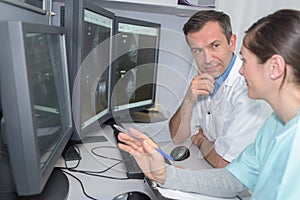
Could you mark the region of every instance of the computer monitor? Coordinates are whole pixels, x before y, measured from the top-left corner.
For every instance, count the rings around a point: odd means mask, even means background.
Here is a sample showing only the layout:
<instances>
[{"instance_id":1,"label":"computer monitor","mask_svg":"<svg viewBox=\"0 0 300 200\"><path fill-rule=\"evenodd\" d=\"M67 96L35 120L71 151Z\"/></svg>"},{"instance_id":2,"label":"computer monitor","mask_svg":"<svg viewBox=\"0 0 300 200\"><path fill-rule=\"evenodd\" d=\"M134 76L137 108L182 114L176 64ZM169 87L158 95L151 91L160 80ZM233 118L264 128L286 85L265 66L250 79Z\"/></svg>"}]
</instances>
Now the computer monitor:
<instances>
[{"instance_id":1,"label":"computer monitor","mask_svg":"<svg viewBox=\"0 0 300 200\"><path fill-rule=\"evenodd\" d=\"M151 107L155 104L156 85L158 58L160 31L160 24L124 17L116 16L115 21L115 28L113 56L112 75L111 110L114 119L125 117L126 118L130 117L132 112L143 111Z\"/></svg>"},{"instance_id":2,"label":"computer monitor","mask_svg":"<svg viewBox=\"0 0 300 200\"><path fill-rule=\"evenodd\" d=\"M71 139L84 141L83 140L91 130L95 130L98 127L110 117L109 103L110 101L110 73L111 51L114 14L111 12L102 8L94 2L86 0L76 0L74 1L66 1L65 8L65 26L68 32L68 44L70 64L73 89L72 100L74 121L77 130Z\"/></svg>"},{"instance_id":3,"label":"computer monitor","mask_svg":"<svg viewBox=\"0 0 300 200\"><path fill-rule=\"evenodd\" d=\"M52 179L55 166L72 133L72 121L67 66L65 42L65 30L61 27L13 21L9 22L0 22L0 44L1 48L0 52L1 64L1 104L3 115L1 121L0 145L1 171L6 178L1 175L0 186L0 196L13 195L26 196L40 194L45 190L45 185ZM62 188L64 187L63 183L56 183ZM6 189L10 182L12 188ZM65 191L67 196L68 189L68 184Z\"/></svg>"}]
</instances>

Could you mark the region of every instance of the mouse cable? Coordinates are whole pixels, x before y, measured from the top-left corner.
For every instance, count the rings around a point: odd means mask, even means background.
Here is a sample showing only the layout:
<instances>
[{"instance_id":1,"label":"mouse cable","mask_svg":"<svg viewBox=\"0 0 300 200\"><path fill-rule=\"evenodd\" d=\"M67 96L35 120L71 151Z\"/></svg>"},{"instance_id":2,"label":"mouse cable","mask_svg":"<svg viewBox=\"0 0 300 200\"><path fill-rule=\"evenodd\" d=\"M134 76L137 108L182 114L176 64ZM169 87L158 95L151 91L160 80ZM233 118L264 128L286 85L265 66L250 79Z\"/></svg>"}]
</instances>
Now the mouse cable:
<instances>
[{"instance_id":1,"label":"mouse cable","mask_svg":"<svg viewBox=\"0 0 300 200\"><path fill-rule=\"evenodd\" d=\"M95 152L95 150L105 148L111 148L119 150L118 147L112 146L98 146L100 147L95 147L91 149L91 153L96 156L99 157L111 160L119 161L123 161L120 159L119 159L111 157L104 156Z\"/></svg>"}]
</instances>

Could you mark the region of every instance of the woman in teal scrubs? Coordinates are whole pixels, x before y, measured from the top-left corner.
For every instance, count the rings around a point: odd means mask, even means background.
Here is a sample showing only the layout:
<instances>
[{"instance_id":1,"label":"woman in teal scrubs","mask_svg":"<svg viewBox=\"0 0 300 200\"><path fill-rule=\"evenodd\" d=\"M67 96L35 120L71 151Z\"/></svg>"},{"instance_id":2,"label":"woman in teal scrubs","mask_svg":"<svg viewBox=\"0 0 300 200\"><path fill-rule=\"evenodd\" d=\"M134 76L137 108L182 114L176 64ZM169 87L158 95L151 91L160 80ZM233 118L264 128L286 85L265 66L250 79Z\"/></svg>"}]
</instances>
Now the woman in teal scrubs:
<instances>
[{"instance_id":1,"label":"woman in teal scrubs","mask_svg":"<svg viewBox=\"0 0 300 200\"><path fill-rule=\"evenodd\" d=\"M248 97L255 99L263 99L269 103L275 111L259 130L255 142L247 147L242 154L225 168L194 171L186 169L181 169L171 166L166 167L162 156L155 151L156 144L145 135L131 128L131 133L140 138L143 142L141 143L126 134L120 134L119 139L128 145L119 144L120 148L132 154L136 159L146 176L159 183L164 187L219 197L233 197L239 192L247 188L252 191L251 199L262 199L279 200L284 199L295 200L300 198L300 81L300 11L284 9L278 11L259 20L248 29L243 40L243 44L240 52L243 62L240 72L245 78L248 88Z\"/></svg>"}]
</instances>

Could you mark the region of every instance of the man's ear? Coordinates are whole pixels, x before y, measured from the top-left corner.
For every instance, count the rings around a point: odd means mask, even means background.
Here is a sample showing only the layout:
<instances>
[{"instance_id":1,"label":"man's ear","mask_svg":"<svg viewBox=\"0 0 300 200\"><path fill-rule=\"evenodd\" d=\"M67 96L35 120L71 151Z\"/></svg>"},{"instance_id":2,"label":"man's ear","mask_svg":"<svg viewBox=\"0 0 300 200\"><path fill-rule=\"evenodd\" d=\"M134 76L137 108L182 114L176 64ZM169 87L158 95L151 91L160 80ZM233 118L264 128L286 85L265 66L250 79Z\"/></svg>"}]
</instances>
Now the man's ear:
<instances>
[{"instance_id":1,"label":"man's ear","mask_svg":"<svg viewBox=\"0 0 300 200\"><path fill-rule=\"evenodd\" d=\"M232 52L234 52L236 47L236 35L234 34L232 34L230 40L230 47Z\"/></svg>"},{"instance_id":2,"label":"man's ear","mask_svg":"<svg viewBox=\"0 0 300 200\"><path fill-rule=\"evenodd\" d=\"M275 54L270 58L271 60L271 67L270 71L271 75L274 80L279 78L283 76L284 76L285 68L286 66L285 61L282 56L278 55L279 54Z\"/></svg>"}]
</instances>

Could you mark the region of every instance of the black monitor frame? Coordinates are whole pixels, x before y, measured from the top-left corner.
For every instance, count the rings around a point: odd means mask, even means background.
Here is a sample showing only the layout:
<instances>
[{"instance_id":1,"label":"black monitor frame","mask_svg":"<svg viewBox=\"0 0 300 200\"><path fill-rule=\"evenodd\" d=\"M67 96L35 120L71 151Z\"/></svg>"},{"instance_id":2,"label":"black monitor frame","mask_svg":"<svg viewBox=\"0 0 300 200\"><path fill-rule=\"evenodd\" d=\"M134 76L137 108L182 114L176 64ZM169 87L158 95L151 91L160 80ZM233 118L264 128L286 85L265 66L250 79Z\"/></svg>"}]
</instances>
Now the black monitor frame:
<instances>
[{"instance_id":1,"label":"black monitor frame","mask_svg":"<svg viewBox=\"0 0 300 200\"><path fill-rule=\"evenodd\" d=\"M5 148L3 148L7 153L9 157L8 163L14 186L18 195L24 196L31 195L40 194L43 190L50 177L59 158L73 131L69 90L69 86L65 40L65 30L61 27L21 22L1 22L0 42L2 47L1 56L1 102L3 117L1 124L0 142L4 143ZM55 81L60 80L60 85L56 85L56 92L59 97L58 102L62 112L58 112L62 117L60 118L62 126L60 136L47 158L41 157L41 150L39 145L38 132L38 126L36 115L37 106L33 104L34 97L32 88L30 88L30 84L33 80L29 76L28 59L27 61L25 46L25 34L34 34L38 33L53 35L58 35L58 44L60 48L60 52L49 50L52 54L60 54L61 61L56 60L51 65L56 66L57 62L61 62L61 67L52 70L60 70L60 75L54 74ZM50 113L55 112L53 109L43 111Z\"/></svg>"},{"instance_id":2,"label":"black monitor frame","mask_svg":"<svg viewBox=\"0 0 300 200\"><path fill-rule=\"evenodd\" d=\"M98 128L106 121L111 118L110 105L110 89L108 88L108 92L107 107L101 115L95 112L93 116L89 120L85 121L83 120L82 111L82 106L83 99L77 97L82 96L83 92L82 83L86 76L85 72L91 70L83 70L81 66L86 64L90 59L85 57L83 50L84 42L84 14L85 10L92 13L105 17L109 20L111 19L111 30L110 37L104 41L105 45L109 45L110 49L112 46L113 26L113 22L115 15L111 12L103 8L95 2L87 0L75 0L73 1L66 1L65 6L65 26L67 30L67 42L68 56L70 65L70 82L72 93L72 102L74 121L76 129L72 137L72 141L81 141L92 131ZM108 67L108 78L110 77L110 68L111 48L109 51L109 58L105 62L105 68ZM77 76L81 76L82 80L76 78ZM108 80L108 87L110 86L110 81ZM104 46L100 45L99 50ZM100 68L100 73L104 72Z\"/></svg>"},{"instance_id":3,"label":"black monitor frame","mask_svg":"<svg viewBox=\"0 0 300 200\"><path fill-rule=\"evenodd\" d=\"M158 61L159 49L160 31L161 25L157 23L131 18L120 16L116 16L115 19L114 47L112 65L112 70L111 75L112 73L111 94L111 109L112 115L115 121L125 119L123 118L134 117L130 114L141 111L145 111L149 108L153 107L155 105L156 97L156 89L157 73ZM155 49L153 63L149 63L145 62L141 66L137 66L137 68L144 68L146 74L148 69L154 67L152 72L153 78L152 80L141 83L138 87L144 86L144 84L152 84L152 91L151 98L146 101L142 102L129 103L128 105L115 106L113 101L116 94L115 87L118 81L116 76L117 72L117 60L124 54L129 52L116 53L119 48L117 41L123 36L119 35L123 32L119 31L120 24L126 24L133 27L149 28L157 31L156 39L156 43L154 44L147 45L141 48L141 50L147 49L147 48L151 49ZM131 121L135 121L134 119L130 120Z\"/></svg>"}]
</instances>

